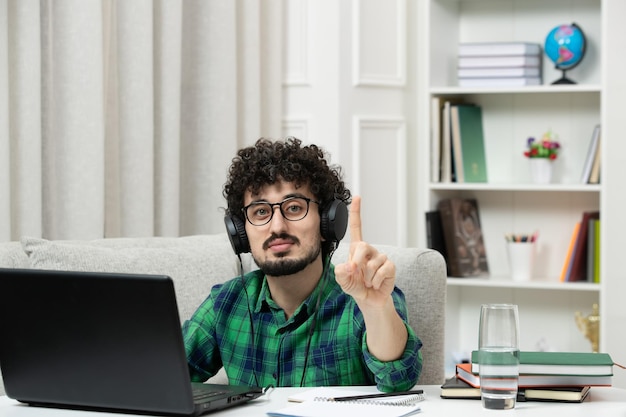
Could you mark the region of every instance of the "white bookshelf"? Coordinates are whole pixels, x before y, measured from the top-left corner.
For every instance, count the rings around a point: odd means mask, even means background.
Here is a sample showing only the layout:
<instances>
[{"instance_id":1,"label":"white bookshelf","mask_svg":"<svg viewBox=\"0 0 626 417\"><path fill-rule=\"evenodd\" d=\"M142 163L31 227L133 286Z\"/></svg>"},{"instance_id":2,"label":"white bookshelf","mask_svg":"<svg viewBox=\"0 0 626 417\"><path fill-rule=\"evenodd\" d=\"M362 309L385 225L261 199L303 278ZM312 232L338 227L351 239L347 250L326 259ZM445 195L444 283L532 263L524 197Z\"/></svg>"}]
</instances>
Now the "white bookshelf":
<instances>
[{"instance_id":1,"label":"white bookshelf","mask_svg":"<svg viewBox=\"0 0 626 417\"><path fill-rule=\"evenodd\" d=\"M591 345L578 330L574 318L575 312L590 313L593 303L600 303L601 316L610 316L611 308L604 305L609 273L602 269L602 283L561 283L559 279L574 224L581 219L583 211L600 210L602 214L602 246L607 245L605 235L612 233L605 225L605 210L609 201L605 165L610 131L605 124L607 114L603 95L606 91L602 61L608 31L618 31L617 26L606 27L608 1L592 0L565 1L491 0L429 0L418 5L417 109L419 174L418 199L419 214L434 209L440 199L455 196L477 198L490 269L490 278L449 279L446 331L446 348L450 363L476 347L479 306L487 302L510 302L519 304L523 350L537 349L539 344L555 350L590 350ZM544 54L542 86L503 88L458 88L456 78L456 55L458 42L501 41L524 41L544 44L545 36L555 25L576 22L585 32L588 46L584 61L566 75L579 84L554 86L549 84L561 76ZM461 97L482 107L488 178L487 184L434 183L430 181L430 101L432 96ZM553 182L548 185L532 185L527 159L522 156L528 136L539 137L549 129L558 134L562 149L554 164ZM530 233L539 230L533 278L530 282L513 282L510 278L504 235L508 233ZM581 185L580 178L594 125L603 124L603 180L601 185ZM424 230L424 219L418 219L418 230ZM601 339L601 349L607 349L606 339ZM421 233L421 244L425 244L425 233Z\"/></svg>"}]
</instances>

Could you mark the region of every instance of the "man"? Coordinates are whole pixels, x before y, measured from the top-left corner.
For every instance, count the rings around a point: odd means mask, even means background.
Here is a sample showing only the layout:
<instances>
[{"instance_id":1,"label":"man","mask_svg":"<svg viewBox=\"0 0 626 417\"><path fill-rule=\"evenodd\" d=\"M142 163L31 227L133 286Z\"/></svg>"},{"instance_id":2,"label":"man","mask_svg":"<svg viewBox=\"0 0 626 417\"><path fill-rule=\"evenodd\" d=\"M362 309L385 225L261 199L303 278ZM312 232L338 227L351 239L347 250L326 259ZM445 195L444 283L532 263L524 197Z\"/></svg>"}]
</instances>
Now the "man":
<instances>
[{"instance_id":1,"label":"man","mask_svg":"<svg viewBox=\"0 0 626 417\"><path fill-rule=\"evenodd\" d=\"M386 256L361 239L360 197L355 197L350 208L349 224L351 239L348 262L334 266L329 262L335 245L346 230L328 231L329 211L350 204L351 194L342 180L340 168L328 165L323 151L315 145L303 146L295 137L283 141L258 140L254 146L241 149L233 160L223 192L228 204L226 223L236 252L250 252L260 269L214 287L205 301L183 327L188 362L193 381L205 381L224 367L231 384L266 386L377 385L381 391L407 390L415 385L422 368L421 342L406 322L406 307L403 293L394 286L395 266Z\"/></svg>"}]
</instances>

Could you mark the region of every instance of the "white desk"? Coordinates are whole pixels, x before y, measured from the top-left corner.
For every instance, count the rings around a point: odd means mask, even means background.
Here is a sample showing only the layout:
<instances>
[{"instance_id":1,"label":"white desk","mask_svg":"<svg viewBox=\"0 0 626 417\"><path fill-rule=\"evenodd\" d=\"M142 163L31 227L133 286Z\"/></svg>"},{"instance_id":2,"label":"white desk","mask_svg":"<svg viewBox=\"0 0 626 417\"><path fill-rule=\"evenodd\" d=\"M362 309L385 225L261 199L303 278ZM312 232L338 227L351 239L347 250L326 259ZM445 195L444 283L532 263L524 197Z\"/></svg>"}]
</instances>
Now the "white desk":
<instances>
[{"instance_id":1,"label":"white desk","mask_svg":"<svg viewBox=\"0 0 626 417\"><path fill-rule=\"evenodd\" d=\"M615 388L593 387L587 399L581 403L518 402L515 409L506 411L484 410L480 400L474 400L440 399L440 386L417 386L424 389L427 399L421 403L423 417L442 417L461 416L465 417L482 416L506 416L517 415L533 417L554 417L564 415L568 417L591 417L595 416L610 417L626 417L626 390ZM266 412L279 409L288 406L287 398L292 394L310 389L311 388L281 388L271 391L268 396L262 397L247 404L209 414L206 416L217 417L245 417L266 416ZM0 399L0 417L83 417L124 416L124 414L117 414L32 407L21 404L3 395Z\"/></svg>"}]
</instances>

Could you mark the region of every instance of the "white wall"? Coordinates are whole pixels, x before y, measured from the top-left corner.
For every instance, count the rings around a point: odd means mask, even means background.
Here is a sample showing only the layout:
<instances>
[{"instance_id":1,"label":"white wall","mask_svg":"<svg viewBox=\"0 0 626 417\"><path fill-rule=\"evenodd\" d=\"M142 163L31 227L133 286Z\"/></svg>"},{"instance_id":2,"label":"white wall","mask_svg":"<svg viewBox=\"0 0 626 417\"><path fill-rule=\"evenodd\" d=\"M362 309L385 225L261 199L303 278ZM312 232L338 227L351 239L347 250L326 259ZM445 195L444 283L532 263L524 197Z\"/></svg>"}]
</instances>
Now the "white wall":
<instances>
[{"instance_id":1,"label":"white wall","mask_svg":"<svg viewBox=\"0 0 626 417\"><path fill-rule=\"evenodd\" d=\"M408 150L409 136L414 134L411 86L413 75L407 54L412 37L408 36L407 27L409 17L406 0L387 1L371 0L350 1L322 0L290 0L285 3L286 28L284 37L286 52L285 68L283 132L320 145L330 152L332 162L343 165L349 189L363 198L362 211L364 238L371 242L406 246L409 242L407 222L407 161L412 159Z\"/></svg>"}]
</instances>

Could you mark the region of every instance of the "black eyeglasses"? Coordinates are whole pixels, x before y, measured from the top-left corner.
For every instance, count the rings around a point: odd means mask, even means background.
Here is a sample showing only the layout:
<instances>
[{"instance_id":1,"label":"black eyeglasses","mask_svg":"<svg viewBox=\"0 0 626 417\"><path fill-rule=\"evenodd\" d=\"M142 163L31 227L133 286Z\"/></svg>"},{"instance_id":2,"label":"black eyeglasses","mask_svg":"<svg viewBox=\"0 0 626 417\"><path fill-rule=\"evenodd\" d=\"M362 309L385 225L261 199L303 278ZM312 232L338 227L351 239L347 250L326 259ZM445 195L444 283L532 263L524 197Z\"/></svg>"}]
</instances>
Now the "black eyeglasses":
<instances>
[{"instance_id":1,"label":"black eyeglasses","mask_svg":"<svg viewBox=\"0 0 626 417\"><path fill-rule=\"evenodd\" d=\"M307 216L309 209L309 203L312 202L317 204L321 204L314 200L304 197L290 197L278 203L256 202L242 208L247 220L254 226L262 226L270 222L274 214L274 207L278 206L283 217L289 221L297 221L301 220Z\"/></svg>"}]
</instances>

